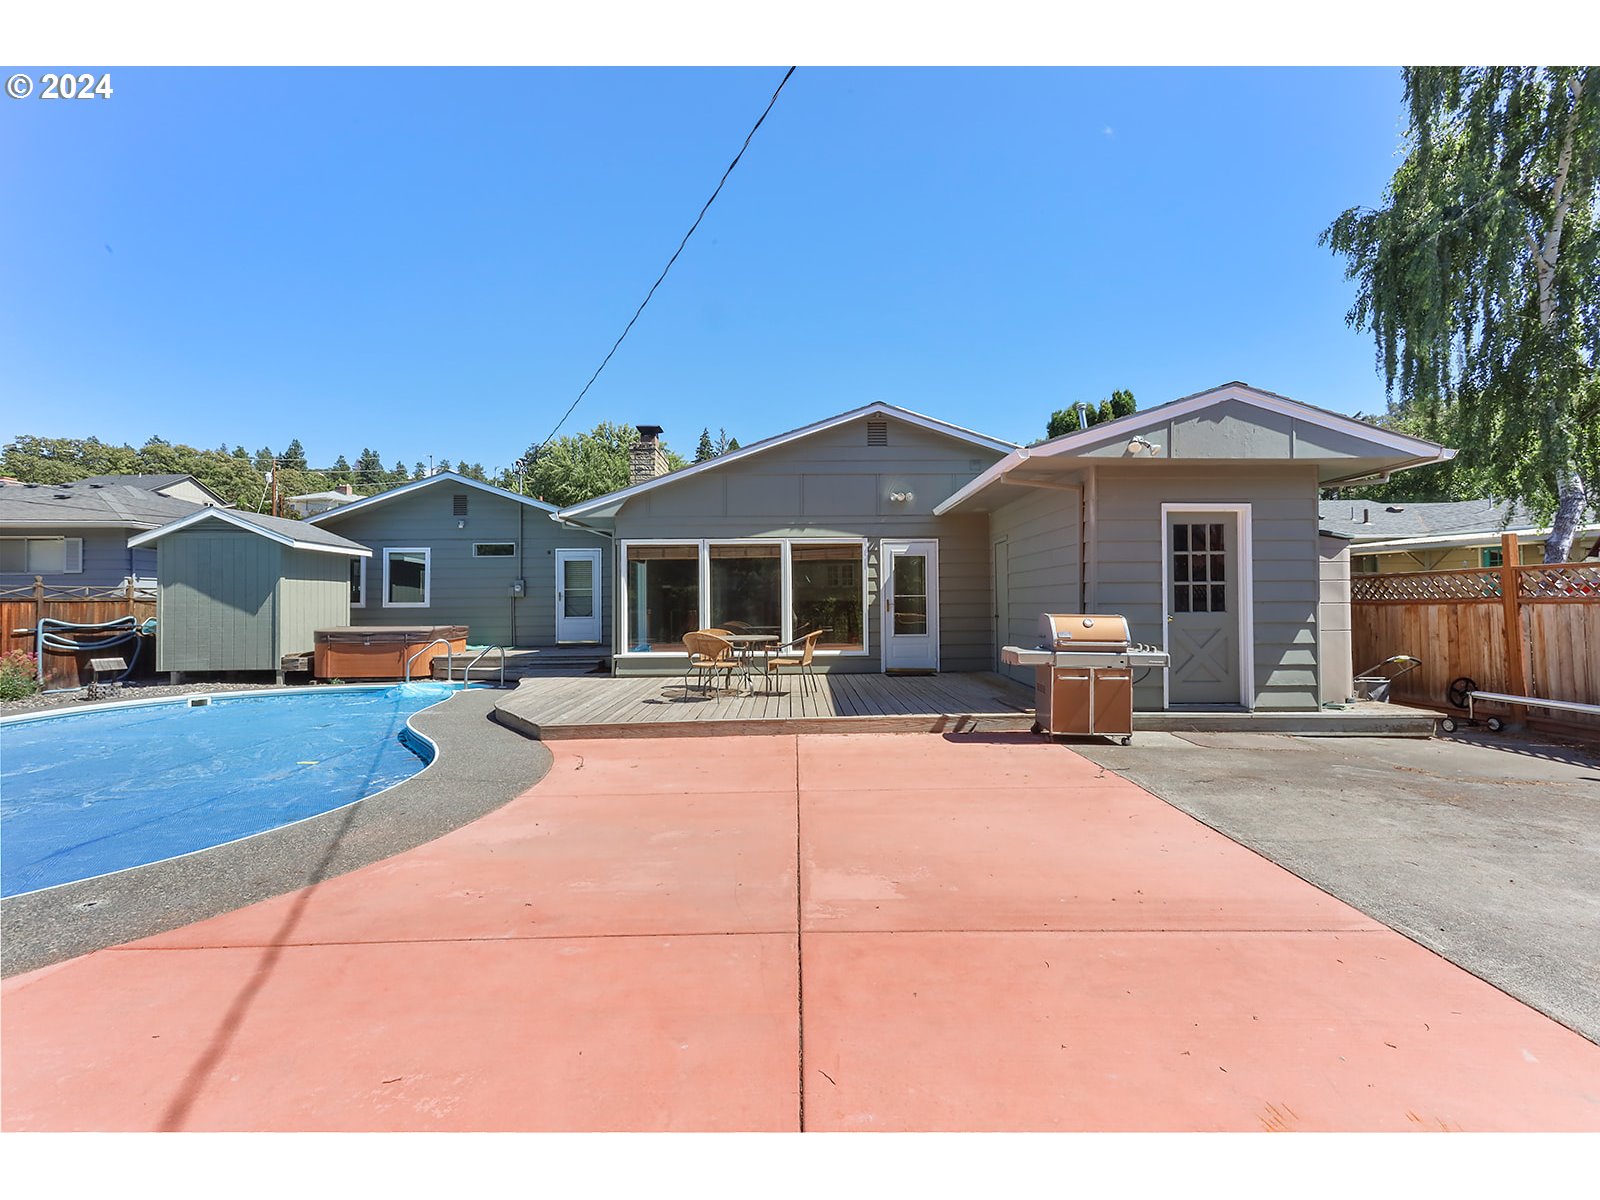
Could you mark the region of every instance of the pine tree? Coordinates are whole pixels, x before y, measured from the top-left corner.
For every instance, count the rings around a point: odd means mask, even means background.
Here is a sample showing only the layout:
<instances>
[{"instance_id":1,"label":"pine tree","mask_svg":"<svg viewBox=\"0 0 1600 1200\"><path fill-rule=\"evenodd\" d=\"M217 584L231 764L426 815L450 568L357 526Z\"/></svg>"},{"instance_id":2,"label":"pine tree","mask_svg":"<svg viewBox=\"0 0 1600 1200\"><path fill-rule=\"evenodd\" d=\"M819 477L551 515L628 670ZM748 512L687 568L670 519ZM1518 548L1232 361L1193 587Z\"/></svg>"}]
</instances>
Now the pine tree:
<instances>
[{"instance_id":1,"label":"pine tree","mask_svg":"<svg viewBox=\"0 0 1600 1200\"><path fill-rule=\"evenodd\" d=\"M694 460L696 464L707 462L718 454L709 434L709 428L703 428L698 442Z\"/></svg>"},{"instance_id":2,"label":"pine tree","mask_svg":"<svg viewBox=\"0 0 1600 1200\"><path fill-rule=\"evenodd\" d=\"M287 470L306 470L308 465L306 455L300 440L296 437L290 444L278 457L280 466Z\"/></svg>"}]
</instances>

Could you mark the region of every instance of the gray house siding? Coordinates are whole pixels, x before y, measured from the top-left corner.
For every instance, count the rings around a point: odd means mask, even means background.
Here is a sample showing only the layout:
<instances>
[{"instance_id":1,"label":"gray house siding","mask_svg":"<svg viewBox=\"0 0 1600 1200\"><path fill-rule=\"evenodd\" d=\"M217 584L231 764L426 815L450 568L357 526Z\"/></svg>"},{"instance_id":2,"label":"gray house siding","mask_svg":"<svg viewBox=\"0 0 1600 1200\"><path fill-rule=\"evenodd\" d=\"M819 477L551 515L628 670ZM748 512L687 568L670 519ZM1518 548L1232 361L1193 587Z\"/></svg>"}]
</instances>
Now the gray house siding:
<instances>
[{"instance_id":1,"label":"gray house siding","mask_svg":"<svg viewBox=\"0 0 1600 1200\"><path fill-rule=\"evenodd\" d=\"M275 598L283 557L283 547L256 534L215 523L205 523L164 536L159 543L161 577L158 586L157 670L206 672L276 670L280 667L274 639Z\"/></svg>"},{"instance_id":2,"label":"gray house siding","mask_svg":"<svg viewBox=\"0 0 1600 1200\"><path fill-rule=\"evenodd\" d=\"M137 529L62 526L49 528L16 528L0 529L0 537L78 538L82 540L82 571L78 573L49 573L41 575L47 587L108 589L121 586L131 573L141 578L149 578L155 575L155 553L147 548L129 549L127 542ZM35 577L32 572L0 572L0 589L31 586Z\"/></svg>"},{"instance_id":3,"label":"gray house siding","mask_svg":"<svg viewBox=\"0 0 1600 1200\"><path fill-rule=\"evenodd\" d=\"M1313 709L1319 706L1317 614L1319 595L1317 468L1309 465L1239 466L1224 473L1177 464L1147 464L1126 468L1103 466L1097 472L1089 607L1094 611L1121 613L1129 618L1135 640L1161 646L1166 644L1163 622L1162 503L1250 504L1253 530L1254 704L1257 709ZM1136 707L1157 710L1162 706L1162 679L1154 670L1136 689Z\"/></svg>"},{"instance_id":4,"label":"gray house siding","mask_svg":"<svg viewBox=\"0 0 1600 1200\"><path fill-rule=\"evenodd\" d=\"M1081 497L1077 491L1043 489L994 511L990 521L991 542L996 544L996 570L1003 573L996 586L1004 603L998 619L999 645L1030 647L1037 643L1039 615L1048 612L1078 612L1082 606L1080 550L1081 526ZM1000 666L1001 671L1019 682L1031 685L1035 679L1033 667Z\"/></svg>"},{"instance_id":5,"label":"gray house siding","mask_svg":"<svg viewBox=\"0 0 1600 1200\"><path fill-rule=\"evenodd\" d=\"M941 671L987 670L993 667L993 604L987 517L932 515L933 507L1000 457L998 453L889 417L886 445L867 445L867 416L628 499L613 519L618 544L613 563L620 570L623 541L644 539L867 538L867 655L824 656L817 660L818 669L846 672L881 671L881 542L887 539L938 539ZM618 656L617 673L665 673L683 670L681 654L649 657ZM620 612L613 627L614 645L626 645ZM892 500L891 495L907 493L910 500Z\"/></svg>"},{"instance_id":6,"label":"gray house siding","mask_svg":"<svg viewBox=\"0 0 1600 1200\"><path fill-rule=\"evenodd\" d=\"M352 560L344 555L284 548L282 552L282 571L277 595L278 631L277 656L312 652L315 648L315 630L342 627L350 624L349 586L349 565Z\"/></svg>"},{"instance_id":7,"label":"gray house siding","mask_svg":"<svg viewBox=\"0 0 1600 1200\"><path fill-rule=\"evenodd\" d=\"M555 523L546 512L515 500L443 482L357 510L326 515L317 525L372 549L373 557L367 561L364 603L350 609L350 621L358 625L466 625L472 643L524 646L555 645L555 549L596 549L602 551L602 638L611 627L610 539ZM428 607L384 607L383 551L403 547L426 547L430 550ZM508 558L473 557L474 543L516 543L519 553ZM453 497L467 496L467 516L456 517ZM518 578L526 582L524 597L511 596L511 583Z\"/></svg>"}]
</instances>

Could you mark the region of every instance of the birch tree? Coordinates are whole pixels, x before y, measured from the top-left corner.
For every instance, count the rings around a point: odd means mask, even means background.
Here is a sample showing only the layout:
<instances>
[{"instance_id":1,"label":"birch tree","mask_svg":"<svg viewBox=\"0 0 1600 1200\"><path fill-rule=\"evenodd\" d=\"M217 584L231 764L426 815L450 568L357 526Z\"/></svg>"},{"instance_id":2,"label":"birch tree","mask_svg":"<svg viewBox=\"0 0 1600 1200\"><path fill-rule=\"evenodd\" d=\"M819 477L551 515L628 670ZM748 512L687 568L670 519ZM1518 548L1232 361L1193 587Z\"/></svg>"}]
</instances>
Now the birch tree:
<instances>
[{"instance_id":1,"label":"birch tree","mask_svg":"<svg viewBox=\"0 0 1600 1200\"><path fill-rule=\"evenodd\" d=\"M1320 241L1347 259L1346 275L1359 285L1348 323L1373 333L1393 415L1460 449L1455 478L1480 493L1521 502L1553 522L1544 561L1567 561L1578 524L1593 507L1600 482L1600 387L1596 375L1600 335L1600 245L1596 193L1600 161L1600 67L1418 67L1403 71L1409 120L1402 159L1379 209L1349 208L1324 231Z\"/></svg>"}]
</instances>

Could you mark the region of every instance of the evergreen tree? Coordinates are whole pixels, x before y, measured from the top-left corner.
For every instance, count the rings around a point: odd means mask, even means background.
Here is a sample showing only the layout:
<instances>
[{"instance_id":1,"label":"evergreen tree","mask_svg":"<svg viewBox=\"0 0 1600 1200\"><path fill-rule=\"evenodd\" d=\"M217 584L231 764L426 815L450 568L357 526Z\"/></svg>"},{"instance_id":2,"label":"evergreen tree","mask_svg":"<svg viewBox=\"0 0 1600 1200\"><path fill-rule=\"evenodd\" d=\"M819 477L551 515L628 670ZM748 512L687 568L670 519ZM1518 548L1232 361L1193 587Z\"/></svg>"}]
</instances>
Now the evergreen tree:
<instances>
[{"instance_id":1,"label":"evergreen tree","mask_svg":"<svg viewBox=\"0 0 1600 1200\"><path fill-rule=\"evenodd\" d=\"M290 444L278 457L280 466L287 470L306 470L308 465L306 456L300 440L296 437Z\"/></svg>"},{"instance_id":2,"label":"evergreen tree","mask_svg":"<svg viewBox=\"0 0 1600 1200\"><path fill-rule=\"evenodd\" d=\"M376 451L364 447L356 462L354 470L355 482L364 487L375 489L382 486L385 470L380 456Z\"/></svg>"},{"instance_id":3,"label":"evergreen tree","mask_svg":"<svg viewBox=\"0 0 1600 1200\"><path fill-rule=\"evenodd\" d=\"M703 429L698 442L694 460L696 464L705 462L716 456L717 452L710 436L708 427Z\"/></svg>"},{"instance_id":4,"label":"evergreen tree","mask_svg":"<svg viewBox=\"0 0 1600 1200\"><path fill-rule=\"evenodd\" d=\"M1135 412L1137 408L1133 392L1126 390L1114 390L1110 399L1111 410L1114 417L1118 418L1129 415Z\"/></svg>"},{"instance_id":5,"label":"evergreen tree","mask_svg":"<svg viewBox=\"0 0 1600 1200\"><path fill-rule=\"evenodd\" d=\"M419 480L427 477L428 473L426 465L422 461L418 461L415 465L412 474L412 480Z\"/></svg>"},{"instance_id":6,"label":"evergreen tree","mask_svg":"<svg viewBox=\"0 0 1600 1200\"><path fill-rule=\"evenodd\" d=\"M344 455L340 454L332 468L329 472L329 476L335 484L346 484L351 482L351 468Z\"/></svg>"},{"instance_id":7,"label":"evergreen tree","mask_svg":"<svg viewBox=\"0 0 1600 1200\"><path fill-rule=\"evenodd\" d=\"M735 451L741 448L737 439L733 438L728 441L725 451L725 453Z\"/></svg>"}]
</instances>

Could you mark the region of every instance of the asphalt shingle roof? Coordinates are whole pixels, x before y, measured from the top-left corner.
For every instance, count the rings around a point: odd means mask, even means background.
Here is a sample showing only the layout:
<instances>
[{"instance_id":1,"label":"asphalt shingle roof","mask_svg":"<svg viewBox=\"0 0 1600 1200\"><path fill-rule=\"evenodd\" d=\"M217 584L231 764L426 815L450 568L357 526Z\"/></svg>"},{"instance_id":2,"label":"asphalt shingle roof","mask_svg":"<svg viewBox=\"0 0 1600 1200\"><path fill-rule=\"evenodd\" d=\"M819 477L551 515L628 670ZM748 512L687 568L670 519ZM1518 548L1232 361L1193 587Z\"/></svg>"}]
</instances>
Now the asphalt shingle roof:
<instances>
[{"instance_id":1,"label":"asphalt shingle roof","mask_svg":"<svg viewBox=\"0 0 1600 1200\"><path fill-rule=\"evenodd\" d=\"M1502 501L1484 499L1458 502L1430 502L1346 500L1320 501L1321 528L1351 537L1358 542L1434 537L1469 536L1479 534L1496 538L1504 530L1525 530L1545 527L1530 510Z\"/></svg>"},{"instance_id":2,"label":"asphalt shingle roof","mask_svg":"<svg viewBox=\"0 0 1600 1200\"><path fill-rule=\"evenodd\" d=\"M191 514L204 506L126 484L95 484L87 480L66 484L0 483L0 527L21 526L93 526L150 529Z\"/></svg>"}]
</instances>

